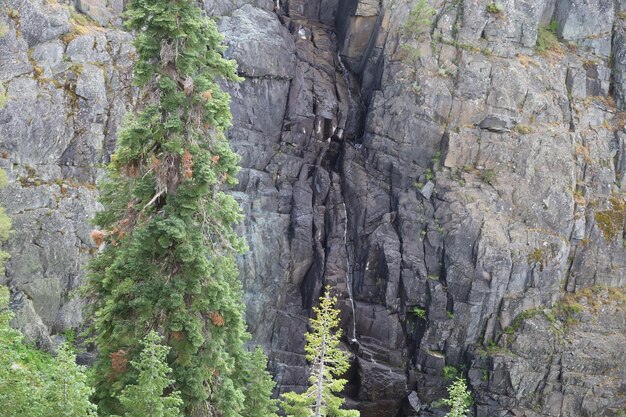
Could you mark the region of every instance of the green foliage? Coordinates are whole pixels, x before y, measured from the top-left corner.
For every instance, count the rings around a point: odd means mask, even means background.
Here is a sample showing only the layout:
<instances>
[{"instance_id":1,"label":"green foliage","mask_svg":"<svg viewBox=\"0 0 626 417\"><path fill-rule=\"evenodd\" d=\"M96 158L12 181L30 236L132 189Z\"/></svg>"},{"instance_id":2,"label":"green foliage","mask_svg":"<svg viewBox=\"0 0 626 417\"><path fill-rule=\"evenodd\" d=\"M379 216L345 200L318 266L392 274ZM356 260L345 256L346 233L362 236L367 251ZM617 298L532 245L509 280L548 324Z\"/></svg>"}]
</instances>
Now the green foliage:
<instances>
[{"instance_id":1,"label":"green foliage","mask_svg":"<svg viewBox=\"0 0 626 417\"><path fill-rule=\"evenodd\" d=\"M453 366L444 366L443 372L445 380L447 381L451 381L455 379L459 376L459 372L457 368Z\"/></svg>"},{"instance_id":2,"label":"green foliage","mask_svg":"<svg viewBox=\"0 0 626 417\"><path fill-rule=\"evenodd\" d=\"M182 417L181 409L183 402L178 391L173 391L166 395L163 393L175 382L170 378L171 370L166 361L166 357L171 347L160 344L161 338L156 332L152 331L141 342L143 348L137 361L131 361L131 365L138 373L137 384L126 386L121 392L118 398L125 412L123 417L142 417L146 416L157 417Z\"/></svg>"},{"instance_id":3,"label":"green foliage","mask_svg":"<svg viewBox=\"0 0 626 417\"><path fill-rule=\"evenodd\" d=\"M494 184L496 177L496 171L492 169L485 169L481 171L480 172L480 176L481 180L487 184L492 185Z\"/></svg>"},{"instance_id":4,"label":"green foliage","mask_svg":"<svg viewBox=\"0 0 626 417\"><path fill-rule=\"evenodd\" d=\"M539 309L529 309L524 311L514 318L510 325L504 329L504 333L513 334L518 331L523 321L536 316L543 313L543 310Z\"/></svg>"},{"instance_id":5,"label":"green foliage","mask_svg":"<svg viewBox=\"0 0 626 417\"><path fill-rule=\"evenodd\" d=\"M553 51L559 51L561 48L556 34L558 26L556 20L552 20L549 25L545 26L541 25L538 29L536 47L537 52Z\"/></svg>"},{"instance_id":6,"label":"green foliage","mask_svg":"<svg viewBox=\"0 0 626 417\"><path fill-rule=\"evenodd\" d=\"M97 407L88 400L94 391L87 382L87 378L84 367L76 364L76 358L71 349L67 344L62 345L56 358L55 357L54 365L46 376L44 403L46 407L46 411L43 415L49 416L68 417L95 417Z\"/></svg>"},{"instance_id":7,"label":"green foliage","mask_svg":"<svg viewBox=\"0 0 626 417\"><path fill-rule=\"evenodd\" d=\"M51 361L49 357L37 354L35 350L27 347L23 342L23 337L20 332L11 328L10 323L13 314L9 309L9 292L6 287L0 286L0 408L4 414L16 417L28 417L39 414L43 410L42 399L43 381L38 371L48 368Z\"/></svg>"},{"instance_id":8,"label":"green foliage","mask_svg":"<svg viewBox=\"0 0 626 417\"><path fill-rule=\"evenodd\" d=\"M408 313L409 313L421 319L426 320L427 318L427 314L425 309L417 306L413 306L415 307L410 307L407 309Z\"/></svg>"},{"instance_id":9,"label":"green foliage","mask_svg":"<svg viewBox=\"0 0 626 417\"><path fill-rule=\"evenodd\" d=\"M6 287L0 287L0 409L3 415L14 417L88 417L95 416L95 406L88 401L93 390L87 385L84 367L76 365L75 357L66 345L61 346L56 359L26 344L21 333L9 326L12 314L8 307L10 293Z\"/></svg>"},{"instance_id":10,"label":"green foliage","mask_svg":"<svg viewBox=\"0 0 626 417\"><path fill-rule=\"evenodd\" d=\"M246 382L245 399L245 410L244 417L277 417L277 400L271 398L275 384L270 373L266 370L267 364L267 359L262 349L258 346L255 350L249 353L249 363L246 368L244 378Z\"/></svg>"},{"instance_id":11,"label":"green foliage","mask_svg":"<svg viewBox=\"0 0 626 417\"><path fill-rule=\"evenodd\" d=\"M419 0L411 10L407 19L401 29L401 35L408 41L402 47L406 55L407 60L411 63L418 59L420 55L419 43L421 42L431 29L433 18L436 13L435 9L431 7L427 0Z\"/></svg>"},{"instance_id":12,"label":"green foliage","mask_svg":"<svg viewBox=\"0 0 626 417\"><path fill-rule=\"evenodd\" d=\"M446 417L466 417L473 402L471 394L468 390L465 380L459 377L448 387L449 398L441 400L444 404L450 407L450 411L446 415Z\"/></svg>"},{"instance_id":13,"label":"green foliage","mask_svg":"<svg viewBox=\"0 0 626 417\"><path fill-rule=\"evenodd\" d=\"M335 309L336 297L330 296L331 288L327 286L324 294L320 299L320 307L314 307L315 317L310 320L312 331L306 334L306 357L311 365L310 387L303 393L299 394L292 392L283 394L284 399L281 404L287 416L300 417L359 417L359 411L341 409L344 399L334 394L342 391L347 381L340 378L349 368L348 353L339 348L341 331L337 329L339 322L339 310Z\"/></svg>"},{"instance_id":14,"label":"green foliage","mask_svg":"<svg viewBox=\"0 0 626 417\"><path fill-rule=\"evenodd\" d=\"M0 207L0 244L8 240L11 234L12 222L9 216L7 216L3 207ZM5 251L0 251L0 275L4 275L4 264L9 257L9 254ZM0 169L0 189L6 186L8 182L8 178L6 172Z\"/></svg>"},{"instance_id":15,"label":"green foliage","mask_svg":"<svg viewBox=\"0 0 626 417\"><path fill-rule=\"evenodd\" d=\"M487 4L486 9L488 13L496 15L501 13L503 10L502 5L498 3L494 2L490 2L492 3Z\"/></svg>"},{"instance_id":16,"label":"green foliage","mask_svg":"<svg viewBox=\"0 0 626 417\"><path fill-rule=\"evenodd\" d=\"M152 330L158 331L171 349L166 359L172 368L173 390L180 391L185 415L213 413L222 417L245 415L244 402L245 381L242 374L248 359L242 343L248 338L243 317L242 289L234 257L246 248L233 229L233 224L242 221L241 209L233 198L223 191L227 186L235 184L239 158L230 148L223 132L230 126L229 95L220 89L217 78L237 81L235 62L222 58L224 47L214 21L205 18L194 0L130 0L127 10L127 27L137 33L135 44L138 56L134 73L134 84L140 87L143 109L128 121L119 134L117 146L101 189L101 201L105 209L94 218L98 228L91 235L102 250L90 266L89 293L94 301L90 307L99 355L95 365L96 400L104 413L120 414L124 411L119 399L125 387L138 385L139 370L125 364L139 361L143 338Z\"/></svg>"}]
</instances>

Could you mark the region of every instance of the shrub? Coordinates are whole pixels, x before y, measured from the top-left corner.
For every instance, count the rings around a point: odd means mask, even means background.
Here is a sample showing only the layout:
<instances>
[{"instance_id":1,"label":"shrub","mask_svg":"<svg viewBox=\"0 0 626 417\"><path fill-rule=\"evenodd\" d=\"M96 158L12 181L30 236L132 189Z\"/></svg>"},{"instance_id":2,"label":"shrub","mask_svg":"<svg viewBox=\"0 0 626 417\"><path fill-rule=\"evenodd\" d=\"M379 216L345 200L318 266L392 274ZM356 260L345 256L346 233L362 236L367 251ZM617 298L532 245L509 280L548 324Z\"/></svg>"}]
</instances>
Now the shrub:
<instances>
[{"instance_id":1,"label":"shrub","mask_svg":"<svg viewBox=\"0 0 626 417\"><path fill-rule=\"evenodd\" d=\"M426 314L426 310L422 308L415 306L414 307L410 307L408 310L409 314L411 314L421 319L426 320L427 316Z\"/></svg>"},{"instance_id":2,"label":"shrub","mask_svg":"<svg viewBox=\"0 0 626 417\"><path fill-rule=\"evenodd\" d=\"M443 403L451 408L449 413L446 414L446 417L466 417L473 402L471 394L468 390L466 382L463 378L458 377L448 388L449 398L441 400Z\"/></svg>"},{"instance_id":3,"label":"shrub","mask_svg":"<svg viewBox=\"0 0 626 417\"><path fill-rule=\"evenodd\" d=\"M561 50L560 44L556 35L557 27L558 27L557 23L554 19L548 26L540 25L538 29L536 48L537 52L553 51L557 52Z\"/></svg>"},{"instance_id":4,"label":"shrub","mask_svg":"<svg viewBox=\"0 0 626 417\"><path fill-rule=\"evenodd\" d=\"M496 177L496 172L492 169L486 169L482 171L481 170L480 177L484 183L486 183L492 186L495 181Z\"/></svg>"},{"instance_id":5,"label":"shrub","mask_svg":"<svg viewBox=\"0 0 626 417\"><path fill-rule=\"evenodd\" d=\"M494 2L487 4L486 9L488 13L496 15L501 13L503 11L502 7L503 6L498 3Z\"/></svg>"},{"instance_id":6,"label":"shrub","mask_svg":"<svg viewBox=\"0 0 626 417\"><path fill-rule=\"evenodd\" d=\"M430 30L432 23L432 19L436 12L435 9L430 6L427 0L419 0L415 6L411 10L407 19L401 29L401 35L406 38L409 43L419 43ZM407 55L407 59L411 61L417 60L420 56L420 51L418 46L413 44L406 44L401 46Z\"/></svg>"},{"instance_id":7,"label":"shrub","mask_svg":"<svg viewBox=\"0 0 626 417\"><path fill-rule=\"evenodd\" d=\"M452 366L445 366L443 370L444 377L446 381L451 381L455 379L459 376L459 373L456 367Z\"/></svg>"}]
</instances>

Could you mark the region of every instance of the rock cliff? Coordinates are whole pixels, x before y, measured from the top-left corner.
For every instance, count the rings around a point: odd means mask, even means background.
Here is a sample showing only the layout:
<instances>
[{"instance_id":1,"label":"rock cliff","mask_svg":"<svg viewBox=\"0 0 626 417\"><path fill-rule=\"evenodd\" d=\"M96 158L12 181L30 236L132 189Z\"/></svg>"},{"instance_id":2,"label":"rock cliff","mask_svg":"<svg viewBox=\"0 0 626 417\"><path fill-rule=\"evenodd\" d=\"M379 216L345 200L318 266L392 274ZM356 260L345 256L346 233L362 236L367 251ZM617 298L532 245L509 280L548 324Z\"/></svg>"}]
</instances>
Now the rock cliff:
<instances>
[{"instance_id":1,"label":"rock cliff","mask_svg":"<svg viewBox=\"0 0 626 417\"><path fill-rule=\"evenodd\" d=\"M203 0L206 13L218 17L228 50L246 81L226 86L232 96L233 125L230 135L233 146L242 155L240 183L234 191L247 216L240 228L251 249L239 262L246 292L247 318L255 341L265 346L281 393L306 385L306 362L302 354L308 314L324 283L334 286L341 300L346 347L354 354L347 396L364 416L443 416L433 402L445 395L446 374L467 374L474 392L476 416L621 416L626 410L626 313L626 232L626 2L622 0L457 0L429 0L436 13L421 34L406 30L418 0L288 0ZM114 148L117 128L137 100L130 82L133 56L132 37L119 26L123 1L4 0L0 10L0 164L13 180L0 199L13 218L16 232L6 248L13 256L1 281L11 287L16 323L30 338L46 349L84 321L77 290L94 249L89 239L89 219L98 208L96 183ZM554 31L560 40L537 50L537 37L552 39Z\"/></svg>"}]
</instances>

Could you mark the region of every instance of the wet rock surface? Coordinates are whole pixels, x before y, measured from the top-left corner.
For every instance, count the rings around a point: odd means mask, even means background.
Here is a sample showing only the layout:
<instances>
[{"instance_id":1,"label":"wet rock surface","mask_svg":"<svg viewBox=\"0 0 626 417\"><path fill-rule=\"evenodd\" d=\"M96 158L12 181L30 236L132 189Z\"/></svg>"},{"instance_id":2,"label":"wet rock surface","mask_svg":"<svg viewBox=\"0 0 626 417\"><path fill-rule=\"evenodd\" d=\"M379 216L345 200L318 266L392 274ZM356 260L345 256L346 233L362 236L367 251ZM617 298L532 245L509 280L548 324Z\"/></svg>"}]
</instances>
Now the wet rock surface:
<instances>
[{"instance_id":1,"label":"wet rock surface","mask_svg":"<svg viewBox=\"0 0 626 417\"><path fill-rule=\"evenodd\" d=\"M309 310L325 284L332 285L340 299L346 348L354 355L347 395L364 416L444 415L431 404L445 395L444 368L454 366L467 375L476 399L476 416L619 416L624 407L624 308L611 288L623 294L626 278L624 239L626 174L624 1L502 1L500 13L490 13L483 2L431 1L438 14L419 45L400 30L415 2L336 0L274 2L213 0L201 2L209 14L220 15L228 56L238 61L243 83L224 86L231 92L234 120L230 135L233 147L243 156L239 184L233 192L244 208L246 220L239 226L251 250L239 260L251 333L269 354L279 393L306 386L308 368L302 352ZM6 247L13 255L2 283L10 285L17 325L42 347L51 348L59 335L82 324L81 299L75 295L95 248L89 240L89 219L98 208L96 182L115 145L115 136L126 111L133 106L131 36L116 28L123 2L50 2L43 0L5 1L0 8L0 80L8 101L0 110L0 164L13 180L0 196L18 231ZM584 309L566 330L542 313L520 320L522 312L553 308L573 293ZM534 51L538 31L555 19L561 51ZM418 59L407 54L407 43L420 51Z\"/></svg>"}]
</instances>

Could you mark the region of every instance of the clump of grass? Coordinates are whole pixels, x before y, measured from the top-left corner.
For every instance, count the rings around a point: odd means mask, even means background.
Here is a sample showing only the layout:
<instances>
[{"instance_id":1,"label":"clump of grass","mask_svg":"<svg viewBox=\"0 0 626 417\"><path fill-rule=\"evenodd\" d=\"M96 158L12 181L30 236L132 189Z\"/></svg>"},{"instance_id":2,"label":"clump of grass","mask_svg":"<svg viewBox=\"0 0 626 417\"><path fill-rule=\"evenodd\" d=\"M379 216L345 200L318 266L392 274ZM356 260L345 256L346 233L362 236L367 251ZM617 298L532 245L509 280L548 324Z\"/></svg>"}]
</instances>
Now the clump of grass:
<instances>
[{"instance_id":1,"label":"clump of grass","mask_svg":"<svg viewBox=\"0 0 626 417\"><path fill-rule=\"evenodd\" d=\"M528 134L533 133L533 128L527 125L520 124L515 127L515 131L520 134L524 135Z\"/></svg>"},{"instance_id":2,"label":"clump of grass","mask_svg":"<svg viewBox=\"0 0 626 417\"><path fill-rule=\"evenodd\" d=\"M103 28L96 22L89 17L83 14L73 11L70 14L71 30L67 33L62 36L61 39L66 45L78 37L84 35L88 34L94 31L103 31Z\"/></svg>"},{"instance_id":3,"label":"clump of grass","mask_svg":"<svg viewBox=\"0 0 626 417\"><path fill-rule=\"evenodd\" d=\"M407 309L408 313L413 315L421 319L426 320L427 316L426 315L426 310L423 308L415 306L416 307L411 307Z\"/></svg>"},{"instance_id":4,"label":"clump of grass","mask_svg":"<svg viewBox=\"0 0 626 417\"><path fill-rule=\"evenodd\" d=\"M485 169L480 172L480 177L482 181L486 183L486 184L493 185L496 179L496 171L492 169Z\"/></svg>"},{"instance_id":5,"label":"clump of grass","mask_svg":"<svg viewBox=\"0 0 626 417\"><path fill-rule=\"evenodd\" d=\"M501 4L494 2L490 2L492 3L487 4L486 8L487 12L494 15L498 15L502 13L503 9Z\"/></svg>"},{"instance_id":6,"label":"clump of grass","mask_svg":"<svg viewBox=\"0 0 626 417\"><path fill-rule=\"evenodd\" d=\"M543 25L539 26L538 30L536 46L536 50L539 52L553 51L554 52L561 52L562 48L560 44L556 34L558 25L556 20L552 20L549 25Z\"/></svg>"},{"instance_id":7,"label":"clump of grass","mask_svg":"<svg viewBox=\"0 0 626 417\"><path fill-rule=\"evenodd\" d=\"M454 366L449 365L451 366L444 366L443 370L444 378L445 380L449 382L455 379L460 376L459 370Z\"/></svg>"}]
</instances>

